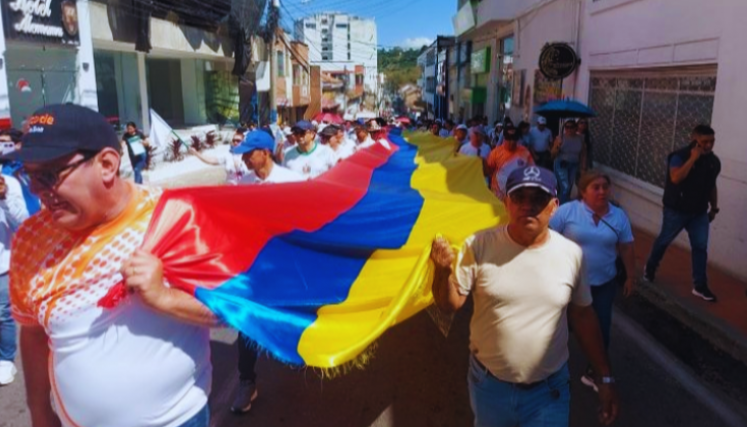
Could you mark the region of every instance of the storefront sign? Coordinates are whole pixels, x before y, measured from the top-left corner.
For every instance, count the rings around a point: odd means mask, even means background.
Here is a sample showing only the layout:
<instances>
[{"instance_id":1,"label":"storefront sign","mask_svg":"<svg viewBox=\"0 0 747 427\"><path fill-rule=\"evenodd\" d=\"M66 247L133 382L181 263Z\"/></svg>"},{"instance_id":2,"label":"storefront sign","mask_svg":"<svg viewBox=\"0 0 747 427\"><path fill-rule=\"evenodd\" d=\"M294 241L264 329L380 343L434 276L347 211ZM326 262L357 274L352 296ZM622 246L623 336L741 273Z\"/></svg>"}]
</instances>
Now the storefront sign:
<instances>
[{"instance_id":1,"label":"storefront sign","mask_svg":"<svg viewBox=\"0 0 747 427\"><path fill-rule=\"evenodd\" d=\"M486 73L490 71L490 48L488 47L477 51L472 53L471 60L471 71L475 74L479 74Z\"/></svg>"},{"instance_id":2,"label":"storefront sign","mask_svg":"<svg viewBox=\"0 0 747 427\"><path fill-rule=\"evenodd\" d=\"M553 43L545 46L541 51L539 63L539 68L543 75L549 79L555 79L559 80L570 76L576 69L579 63L579 59L572 47L564 43Z\"/></svg>"},{"instance_id":3,"label":"storefront sign","mask_svg":"<svg viewBox=\"0 0 747 427\"><path fill-rule=\"evenodd\" d=\"M28 41L74 45L79 45L79 27L76 0L2 0L2 10L6 39Z\"/></svg>"}]
</instances>

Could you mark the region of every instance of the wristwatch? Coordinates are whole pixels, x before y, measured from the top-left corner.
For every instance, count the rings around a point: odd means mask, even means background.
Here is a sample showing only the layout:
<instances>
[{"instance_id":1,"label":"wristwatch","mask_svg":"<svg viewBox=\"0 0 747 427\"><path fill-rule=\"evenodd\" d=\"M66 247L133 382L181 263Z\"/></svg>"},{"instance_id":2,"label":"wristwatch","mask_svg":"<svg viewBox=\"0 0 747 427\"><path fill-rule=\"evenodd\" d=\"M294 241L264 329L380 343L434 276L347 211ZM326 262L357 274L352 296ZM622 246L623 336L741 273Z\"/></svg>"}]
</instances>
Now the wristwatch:
<instances>
[{"instance_id":1,"label":"wristwatch","mask_svg":"<svg viewBox=\"0 0 747 427\"><path fill-rule=\"evenodd\" d=\"M601 384L615 384L616 382L614 377L610 376L603 376L599 378L598 383Z\"/></svg>"}]
</instances>

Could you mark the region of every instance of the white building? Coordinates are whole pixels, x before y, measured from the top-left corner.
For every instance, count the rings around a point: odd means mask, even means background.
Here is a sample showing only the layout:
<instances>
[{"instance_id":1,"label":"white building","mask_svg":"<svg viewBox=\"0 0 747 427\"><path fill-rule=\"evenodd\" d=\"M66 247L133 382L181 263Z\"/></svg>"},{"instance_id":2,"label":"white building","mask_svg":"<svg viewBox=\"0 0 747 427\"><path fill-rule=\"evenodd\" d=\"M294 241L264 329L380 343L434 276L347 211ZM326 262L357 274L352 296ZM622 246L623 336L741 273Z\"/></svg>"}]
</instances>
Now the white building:
<instances>
[{"instance_id":1,"label":"white building","mask_svg":"<svg viewBox=\"0 0 747 427\"><path fill-rule=\"evenodd\" d=\"M375 94L378 90L377 28L374 20L336 12L329 12L308 16L295 22L295 38L309 45L309 56L311 64L321 66L322 72L332 72L353 71L356 65L363 65L365 69L365 78L364 83L367 93Z\"/></svg>"},{"instance_id":2,"label":"white building","mask_svg":"<svg viewBox=\"0 0 747 427\"><path fill-rule=\"evenodd\" d=\"M425 118L433 118L435 109L436 75L436 47L435 42L421 53L417 60L418 65L422 71L422 76L418 83L420 87L423 101L426 105Z\"/></svg>"},{"instance_id":3,"label":"white building","mask_svg":"<svg viewBox=\"0 0 747 427\"><path fill-rule=\"evenodd\" d=\"M575 98L590 105L599 115L590 121L595 162L611 174L616 186L616 196L623 203L635 226L655 235L659 233L667 153L687 144L690 132L696 124L710 123L716 132L715 152L722 161L722 172L718 181L720 213L711 226L709 245L709 261L742 279L747 278L747 264L743 261L747 248L747 228L743 216L747 209L747 153L743 142L744 130L739 115L747 95L747 80L744 76L747 58L743 55L747 29L743 22L747 12L747 0L494 0L480 2L473 9L475 25L469 32L490 35L498 40L511 38L514 49L508 113L515 121L533 117L533 109L549 99L561 97ZM581 59L579 69L560 84L544 78L538 70L539 57L544 44L561 41L573 47ZM687 236L684 232L677 242L687 247Z\"/></svg>"}]
</instances>

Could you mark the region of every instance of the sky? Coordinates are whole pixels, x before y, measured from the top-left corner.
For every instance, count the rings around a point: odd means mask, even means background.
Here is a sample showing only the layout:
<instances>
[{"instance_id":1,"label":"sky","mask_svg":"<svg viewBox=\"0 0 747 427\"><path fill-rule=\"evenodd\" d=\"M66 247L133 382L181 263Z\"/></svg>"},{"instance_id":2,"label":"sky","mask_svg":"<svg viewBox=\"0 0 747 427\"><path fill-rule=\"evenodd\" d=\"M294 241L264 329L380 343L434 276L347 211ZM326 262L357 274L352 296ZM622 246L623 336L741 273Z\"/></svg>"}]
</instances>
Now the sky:
<instances>
[{"instance_id":1,"label":"sky","mask_svg":"<svg viewBox=\"0 0 747 427\"><path fill-rule=\"evenodd\" d=\"M430 44L437 35L453 35L452 17L456 12L457 0L280 0L283 5L281 16L285 14L284 24L289 22L288 14L294 19L319 12L336 11L349 13L368 18L374 18L377 24L379 47L391 48L396 46L408 48L419 48L425 44Z\"/></svg>"}]
</instances>

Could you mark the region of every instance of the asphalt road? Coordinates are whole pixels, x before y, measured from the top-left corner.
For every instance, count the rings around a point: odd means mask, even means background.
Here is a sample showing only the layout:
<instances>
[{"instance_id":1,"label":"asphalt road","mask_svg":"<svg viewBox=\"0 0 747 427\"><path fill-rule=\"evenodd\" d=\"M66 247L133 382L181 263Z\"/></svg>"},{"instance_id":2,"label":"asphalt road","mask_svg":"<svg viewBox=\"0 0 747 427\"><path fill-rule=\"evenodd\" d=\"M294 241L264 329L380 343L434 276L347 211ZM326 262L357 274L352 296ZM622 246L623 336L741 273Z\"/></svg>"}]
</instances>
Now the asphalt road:
<instances>
[{"instance_id":1,"label":"asphalt road","mask_svg":"<svg viewBox=\"0 0 747 427\"><path fill-rule=\"evenodd\" d=\"M323 379L315 370L293 370L266 357L261 358L257 366L259 397L250 413L238 416L228 412L237 383L235 332L228 330L214 330L212 348L214 368L213 390L210 403L213 415L212 426L230 427L247 426L280 427L469 427L472 421L467 391L468 330L469 312L459 313L449 337L444 337L427 314L423 313L389 331L379 340L373 360L366 369L355 371L336 379ZM725 424L697 398L685 390L679 381L645 355L635 338L626 336L614 329L611 353L622 402L622 412L616 427L687 427L720 426ZM596 426L597 396L577 380L586 362L571 341L572 399L571 425L579 427ZM21 375L18 381L0 390L0 427L30 427L23 397L25 392Z\"/></svg>"},{"instance_id":2,"label":"asphalt road","mask_svg":"<svg viewBox=\"0 0 747 427\"><path fill-rule=\"evenodd\" d=\"M469 310L458 313L449 337L444 337L427 314L423 313L388 331L378 342L374 357L366 369L354 371L338 378L324 380L318 371L310 370L294 370L263 356L257 365L259 397L250 413L239 416L230 413L229 408L237 384L235 332L228 330L213 331L212 352L214 368L213 392L211 396L212 426L228 427L249 426L276 427L465 427L473 425L467 390L468 332ZM622 404L622 413L615 425L621 427L717 427L727 425L704 401L702 394L695 396L682 384L695 381L697 386L709 391L711 386L695 376L674 375L646 351L658 346L634 334L625 334L616 326L613 331L611 356ZM578 382L585 362L572 339L571 344L572 398L571 427L598 426L596 395ZM30 427L30 421L24 401L25 391L22 372L11 386L0 388L0 427ZM175 180L171 186L217 183L219 173L203 174L204 179L182 178ZM132 369L137 369L137 361L133 360ZM710 398L718 395L717 389Z\"/></svg>"}]
</instances>

